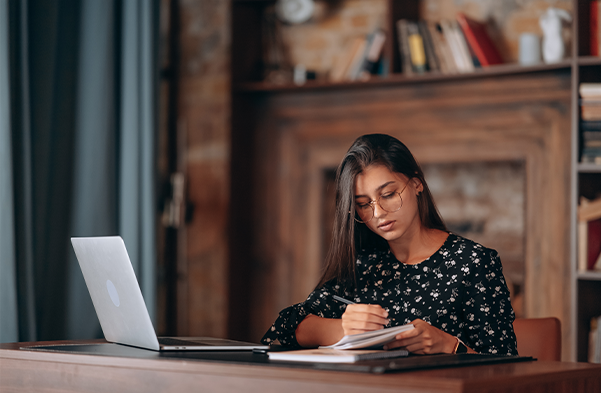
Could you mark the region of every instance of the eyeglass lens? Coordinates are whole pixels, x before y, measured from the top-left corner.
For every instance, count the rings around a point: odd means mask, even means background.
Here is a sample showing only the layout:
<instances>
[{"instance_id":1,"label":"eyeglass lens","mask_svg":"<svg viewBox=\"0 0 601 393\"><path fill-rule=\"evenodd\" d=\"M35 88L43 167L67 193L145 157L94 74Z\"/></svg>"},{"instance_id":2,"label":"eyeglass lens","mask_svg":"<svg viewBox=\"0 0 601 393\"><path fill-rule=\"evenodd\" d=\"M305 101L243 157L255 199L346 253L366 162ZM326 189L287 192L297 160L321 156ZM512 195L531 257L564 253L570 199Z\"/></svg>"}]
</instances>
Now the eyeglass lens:
<instances>
[{"instance_id":1,"label":"eyeglass lens","mask_svg":"<svg viewBox=\"0 0 601 393\"><path fill-rule=\"evenodd\" d=\"M402 198L400 192L393 192L395 193L380 196L377 201L378 205L385 211L390 213L398 211L402 206ZM374 203L372 202L368 204L362 204L357 206L357 211L359 219L356 221L363 223L369 222L373 218L374 214Z\"/></svg>"}]
</instances>

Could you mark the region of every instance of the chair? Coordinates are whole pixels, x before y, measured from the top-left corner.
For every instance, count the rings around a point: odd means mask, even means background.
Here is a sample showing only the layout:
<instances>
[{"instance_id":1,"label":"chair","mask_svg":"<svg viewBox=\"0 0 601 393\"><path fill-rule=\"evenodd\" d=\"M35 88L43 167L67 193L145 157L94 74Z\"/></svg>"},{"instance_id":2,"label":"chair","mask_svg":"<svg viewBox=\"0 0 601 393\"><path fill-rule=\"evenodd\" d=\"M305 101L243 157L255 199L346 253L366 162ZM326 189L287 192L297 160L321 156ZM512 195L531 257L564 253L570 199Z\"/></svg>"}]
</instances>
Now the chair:
<instances>
[{"instance_id":1,"label":"chair","mask_svg":"<svg viewBox=\"0 0 601 393\"><path fill-rule=\"evenodd\" d=\"M531 356L539 360L561 361L561 324L558 318L552 317L547 318L534 318L516 319L513 324L514 330L516 336L518 352L520 356Z\"/></svg>"}]
</instances>

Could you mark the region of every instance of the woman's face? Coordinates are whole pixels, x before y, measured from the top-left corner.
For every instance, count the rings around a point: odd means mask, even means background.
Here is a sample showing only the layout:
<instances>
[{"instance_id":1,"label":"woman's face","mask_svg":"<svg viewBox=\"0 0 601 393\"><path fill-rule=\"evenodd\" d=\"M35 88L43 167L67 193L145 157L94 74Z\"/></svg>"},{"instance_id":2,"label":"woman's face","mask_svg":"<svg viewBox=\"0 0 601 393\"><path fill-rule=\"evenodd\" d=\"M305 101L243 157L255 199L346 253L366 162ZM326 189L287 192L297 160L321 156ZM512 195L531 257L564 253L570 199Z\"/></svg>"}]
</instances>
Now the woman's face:
<instances>
[{"instance_id":1,"label":"woman's face","mask_svg":"<svg viewBox=\"0 0 601 393\"><path fill-rule=\"evenodd\" d=\"M391 171L383 165L371 165L355 178L355 203L358 216L371 231L379 235L389 242L401 239L405 234L420 230L421 226L417 202L417 194L423 190L423 184L417 179L408 179L405 175ZM373 217L369 220L373 210ZM397 211L398 206L401 206Z\"/></svg>"}]
</instances>

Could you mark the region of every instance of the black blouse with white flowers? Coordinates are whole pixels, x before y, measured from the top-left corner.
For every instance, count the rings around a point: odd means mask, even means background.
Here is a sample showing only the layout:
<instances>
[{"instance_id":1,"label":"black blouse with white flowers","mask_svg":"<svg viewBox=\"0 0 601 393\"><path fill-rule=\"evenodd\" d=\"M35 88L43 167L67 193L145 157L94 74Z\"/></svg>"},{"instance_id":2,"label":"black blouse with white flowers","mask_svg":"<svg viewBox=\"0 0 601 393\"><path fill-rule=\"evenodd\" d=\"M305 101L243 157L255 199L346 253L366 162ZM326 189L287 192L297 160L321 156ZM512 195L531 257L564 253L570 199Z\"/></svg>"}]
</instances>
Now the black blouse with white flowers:
<instances>
[{"instance_id":1,"label":"black blouse with white flowers","mask_svg":"<svg viewBox=\"0 0 601 393\"><path fill-rule=\"evenodd\" d=\"M312 292L305 302L291 306L281 311L278 318L262 339L263 344L273 343L277 340L284 346L299 347L294 333L298 325L309 313L326 318L341 318L346 306L331 297L334 293L359 303L378 304L389 312L390 327L405 324L419 318L444 331L459 338L469 347L480 353L517 355L516 341L512 324L515 317L510 301L510 295L503 276L501 262L496 251L451 233L441 248L429 258L416 265L407 265L399 262L390 250L363 250L359 252L356 265L357 289L351 292L331 281Z\"/></svg>"}]
</instances>

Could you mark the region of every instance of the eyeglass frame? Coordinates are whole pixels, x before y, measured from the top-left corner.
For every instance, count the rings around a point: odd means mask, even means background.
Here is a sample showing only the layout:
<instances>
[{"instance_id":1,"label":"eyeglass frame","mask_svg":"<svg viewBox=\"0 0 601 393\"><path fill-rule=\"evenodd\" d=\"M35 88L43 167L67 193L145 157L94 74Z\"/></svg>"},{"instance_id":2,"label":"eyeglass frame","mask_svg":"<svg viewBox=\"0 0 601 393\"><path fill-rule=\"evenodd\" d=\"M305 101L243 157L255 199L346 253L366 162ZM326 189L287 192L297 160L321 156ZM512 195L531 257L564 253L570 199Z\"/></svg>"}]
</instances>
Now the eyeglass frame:
<instances>
[{"instance_id":1,"label":"eyeglass frame","mask_svg":"<svg viewBox=\"0 0 601 393\"><path fill-rule=\"evenodd\" d=\"M377 203L380 208L388 213L393 213L398 211L402 208L403 204L403 200L401 195L404 191L409 183L412 179L410 178L406 183L402 190L399 192L395 191L394 193L399 195L399 197L401 200L401 204L398 209L397 209L393 211L389 211L383 208L379 202L381 198L384 195L380 195L376 200L371 200L366 204L371 207L372 211L372 215L370 219L366 221L362 221L358 220L355 216L353 217L356 222L365 224L371 221L375 216L375 204ZM355 206L355 210L357 214L360 214L356 211L356 207ZM348 214L352 214L351 210Z\"/></svg>"}]
</instances>

